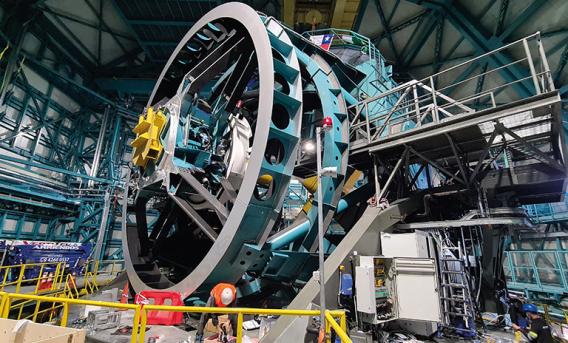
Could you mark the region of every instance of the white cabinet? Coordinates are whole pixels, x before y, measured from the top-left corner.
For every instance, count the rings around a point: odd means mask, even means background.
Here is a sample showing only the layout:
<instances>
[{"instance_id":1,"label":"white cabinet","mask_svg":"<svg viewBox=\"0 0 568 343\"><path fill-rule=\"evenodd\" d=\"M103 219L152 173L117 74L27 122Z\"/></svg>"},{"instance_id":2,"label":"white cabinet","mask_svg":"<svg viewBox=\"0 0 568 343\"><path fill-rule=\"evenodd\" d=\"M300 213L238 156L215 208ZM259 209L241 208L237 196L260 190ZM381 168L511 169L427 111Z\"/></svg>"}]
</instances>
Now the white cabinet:
<instances>
[{"instance_id":1,"label":"white cabinet","mask_svg":"<svg viewBox=\"0 0 568 343\"><path fill-rule=\"evenodd\" d=\"M380 256L357 256L355 271L355 281L356 309L362 321L372 324L377 324L388 321L397 320L440 322L440 306L438 290L438 283L435 260L426 258L388 258Z\"/></svg>"},{"instance_id":2,"label":"white cabinet","mask_svg":"<svg viewBox=\"0 0 568 343\"><path fill-rule=\"evenodd\" d=\"M440 312L440 306L438 290L438 282L436 272L436 265L433 259L394 258L396 292L398 307L398 318L402 319L426 321L439 321L441 317Z\"/></svg>"},{"instance_id":3,"label":"white cabinet","mask_svg":"<svg viewBox=\"0 0 568 343\"><path fill-rule=\"evenodd\" d=\"M432 249L431 239L427 233L418 231L411 233L389 233L381 232L381 244L382 256L389 257L406 257L425 258L434 257L431 253Z\"/></svg>"}]
</instances>

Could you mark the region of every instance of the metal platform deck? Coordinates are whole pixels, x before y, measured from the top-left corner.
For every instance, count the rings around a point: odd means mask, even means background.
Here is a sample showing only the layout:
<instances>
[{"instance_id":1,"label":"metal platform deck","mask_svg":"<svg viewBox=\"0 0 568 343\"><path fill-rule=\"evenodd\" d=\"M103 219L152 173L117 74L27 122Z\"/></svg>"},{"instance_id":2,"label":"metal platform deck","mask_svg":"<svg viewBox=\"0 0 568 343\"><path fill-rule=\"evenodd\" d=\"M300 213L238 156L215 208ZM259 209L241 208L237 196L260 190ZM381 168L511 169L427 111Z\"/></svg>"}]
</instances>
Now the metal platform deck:
<instances>
[{"instance_id":1,"label":"metal platform deck","mask_svg":"<svg viewBox=\"0 0 568 343\"><path fill-rule=\"evenodd\" d=\"M444 184L457 184L466 188L479 187L497 192L513 192L522 204L561 201L566 184L566 168L564 164L566 148L561 119L561 98L553 83L540 38L538 33L421 80L412 80L378 96L364 99L350 108L351 129L350 164L359 169L368 168L378 162L394 173L400 170L406 171L410 165L429 165L443 176ZM524 49L526 56L501 67L495 66L474 77L466 77L481 64L491 64L492 60L506 54L510 49ZM526 75L512 75L509 68L527 66ZM460 78L448 82L448 74L463 71ZM483 79L492 86L483 90ZM384 185L376 187L384 189Z\"/></svg>"}]
</instances>

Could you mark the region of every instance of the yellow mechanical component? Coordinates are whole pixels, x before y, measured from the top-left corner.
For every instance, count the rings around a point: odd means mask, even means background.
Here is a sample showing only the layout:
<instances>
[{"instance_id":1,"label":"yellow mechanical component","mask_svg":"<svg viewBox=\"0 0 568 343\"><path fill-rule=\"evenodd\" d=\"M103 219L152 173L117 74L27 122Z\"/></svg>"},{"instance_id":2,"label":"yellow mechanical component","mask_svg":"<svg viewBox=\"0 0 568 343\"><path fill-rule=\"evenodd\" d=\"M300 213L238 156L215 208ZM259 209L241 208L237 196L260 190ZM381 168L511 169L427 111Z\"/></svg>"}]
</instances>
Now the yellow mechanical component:
<instances>
[{"instance_id":1,"label":"yellow mechanical component","mask_svg":"<svg viewBox=\"0 0 568 343\"><path fill-rule=\"evenodd\" d=\"M342 190L342 194L345 195L349 193L353 188L356 182L358 181L362 174L362 171L358 170L355 170L349 177L345 183L344 182L344 186Z\"/></svg>"},{"instance_id":2,"label":"yellow mechanical component","mask_svg":"<svg viewBox=\"0 0 568 343\"><path fill-rule=\"evenodd\" d=\"M316 192L317 188L317 175L304 179L302 182L303 186L312 194Z\"/></svg>"},{"instance_id":3,"label":"yellow mechanical component","mask_svg":"<svg viewBox=\"0 0 568 343\"><path fill-rule=\"evenodd\" d=\"M134 149L133 156L133 162L136 166L145 167L150 160L156 161L160 156L163 149L160 140L160 135L166 122L166 117L160 109L156 112L150 107L145 114L140 115L138 123L133 130L137 137L132 141L131 145Z\"/></svg>"},{"instance_id":4,"label":"yellow mechanical component","mask_svg":"<svg viewBox=\"0 0 568 343\"><path fill-rule=\"evenodd\" d=\"M270 187L272 183L273 179L273 177L272 176L268 174L260 175L256 182L260 185L267 187Z\"/></svg>"},{"instance_id":5,"label":"yellow mechanical component","mask_svg":"<svg viewBox=\"0 0 568 343\"><path fill-rule=\"evenodd\" d=\"M308 213L312 206L313 199L310 198L304 205L302 209L303 212Z\"/></svg>"}]
</instances>

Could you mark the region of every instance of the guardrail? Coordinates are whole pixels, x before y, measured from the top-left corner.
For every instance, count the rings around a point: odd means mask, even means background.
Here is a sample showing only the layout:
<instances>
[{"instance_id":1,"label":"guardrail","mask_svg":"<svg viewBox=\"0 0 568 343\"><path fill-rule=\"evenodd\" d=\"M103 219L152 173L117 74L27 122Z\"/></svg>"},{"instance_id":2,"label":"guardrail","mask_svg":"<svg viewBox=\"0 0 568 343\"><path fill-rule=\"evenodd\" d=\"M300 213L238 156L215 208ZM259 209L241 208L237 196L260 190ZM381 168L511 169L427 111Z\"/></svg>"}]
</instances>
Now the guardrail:
<instances>
[{"instance_id":1,"label":"guardrail","mask_svg":"<svg viewBox=\"0 0 568 343\"><path fill-rule=\"evenodd\" d=\"M7 288L13 288L14 293L27 293L36 294L60 291L65 287L65 276L72 275L64 262L56 263L40 263L24 264L5 266L0 266L0 291L8 291ZM110 281L121 272L124 270L124 260L112 260L94 261L86 261L82 273L73 276L76 278L81 278L85 285L92 289L97 288L105 283ZM26 277L29 271L34 274L37 272L37 276ZM103 276L105 279L102 283L99 281Z\"/></svg>"},{"instance_id":2,"label":"guardrail","mask_svg":"<svg viewBox=\"0 0 568 343\"><path fill-rule=\"evenodd\" d=\"M87 261L81 275L75 275L66 271L65 263L48 263L26 264L1 267L4 272L3 280L0 286L0 291L6 291L6 288L13 288L16 294L46 295L69 298L78 298L82 295L91 294L112 281L123 269L124 260L109 260L107 261ZM50 307L41 309L42 301L31 299L20 299L23 300L10 305L5 310L9 313L16 313L15 319L30 319L34 321L41 315L49 313L49 322L62 306L55 303ZM26 278L26 272L35 268L38 273L38 277ZM33 312L29 314L23 310L30 306L34 306ZM10 274L19 275L14 281L7 278ZM54 270L53 275L46 275L45 270ZM101 275L106 278L101 281ZM77 285L79 280L81 284Z\"/></svg>"},{"instance_id":3,"label":"guardrail","mask_svg":"<svg viewBox=\"0 0 568 343\"><path fill-rule=\"evenodd\" d=\"M552 77L539 32L531 35L422 79L409 81L379 95L365 99L350 107L350 141L376 142L393 134L439 123L451 117L472 115L481 109L497 108L502 105L555 90ZM523 53L520 58L512 58L511 51ZM480 69L480 74L470 76ZM397 99L393 105L393 98Z\"/></svg>"},{"instance_id":4,"label":"guardrail","mask_svg":"<svg viewBox=\"0 0 568 343\"><path fill-rule=\"evenodd\" d=\"M0 292L0 318L8 318L10 311L12 300L36 301L38 303L46 303L59 304L62 308L61 319L58 326L66 327L68 319L70 305L90 305L121 310L134 310L134 315L132 325L132 330L131 343L144 343L147 321L147 311L155 310L175 312L196 313L237 314L237 329L236 335L237 343L241 343L243 335L242 327L244 315L267 315L290 316L319 316L320 310L270 309L242 308L220 308L185 306L143 305L127 304L89 300L36 295L32 294L19 294ZM346 315L344 311L337 310L331 311L327 309L325 315L326 321L325 326L325 330L327 337L326 341L330 342L332 329L341 340L342 343L350 343L352 342L347 333ZM32 318L37 318L40 311L37 305Z\"/></svg>"},{"instance_id":5,"label":"guardrail","mask_svg":"<svg viewBox=\"0 0 568 343\"><path fill-rule=\"evenodd\" d=\"M568 262L568 251L552 250L541 250L539 251L506 251L504 257L504 266L508 287L513 289L562 294L568 293L568 269L565 267Z\"/></svg>"},{"instance_id":6,"label":"guardrail","mask_svg":"<svg viewBox=\"0 0 568 343\"><path fill-rule=\"evenodd\" d=\"M540 224L551 223L568 220L568 204L565 202L561 202L557 203L536 204L526 205L522 206L527 212L533 222Z\"/></svg>"}]
</instances>

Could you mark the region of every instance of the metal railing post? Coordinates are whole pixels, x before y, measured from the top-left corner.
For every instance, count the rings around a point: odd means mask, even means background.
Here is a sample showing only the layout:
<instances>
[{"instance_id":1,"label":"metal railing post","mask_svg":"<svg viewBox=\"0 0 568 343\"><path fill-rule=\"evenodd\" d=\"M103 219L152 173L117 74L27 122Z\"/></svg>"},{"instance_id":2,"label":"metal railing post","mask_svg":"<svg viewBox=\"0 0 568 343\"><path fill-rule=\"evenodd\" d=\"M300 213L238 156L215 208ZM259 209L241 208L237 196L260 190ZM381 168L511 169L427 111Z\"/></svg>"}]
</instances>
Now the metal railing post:
<instances>
[{"instance_id":1,"label":"metal railing post","mask_svg":"<svg viewBox=\"0 0 568 343\"><path fill-rule=\"evenodd\" d=\"M11 301L9 293L5 295L6 300L4 301L4 305L2 309L2 312L1 317L4 318L8 318L10 310Z\"/></svg>"},{"instance_id":2,"label":"metal railing post","mask_svg":"<svg viewBox=\"0 0 568 343\"><path fill-rule=\"evenodd\" d=\"M364 112L365 110L364 116L366 125L367 137L368 142L370 145L371 141L370 124L368 114L368 104L369 103L365 102L364 107Z\"/></svg>"},{"instance_id":3,"label":"metal railing post","mask_svg":"<svg viewBox=\"0 0 568 343\"><path fill-rule=\"evenodd\" d=\"M58 263L56 266L56 270L55 270L53 278L51 288L50 286L50 290L54 290L58 288L58 283L60 279L61 267L62 263Z\"/></svg>"},{"instance_id":4,"label":"metal railing post","mask_svg":"<svg viewBox=\"0 0 568 343\"><path fill-rule=\"evenodd\" d=\"M20 271L18 279L16 284L16 288L15 292L17 293L21 293L20 292L21 285L25 270L25 265L22 264L20 267Z\"/></svg>"},{"instance_id":5,"label":"metal railing post","mask_svg":"<svg viewBox=\"0 0 568 343\"><path fill-rule=\"evenodd\" d=\"M536 266L534 252L531 251L527 253L529 253L529 257L530 261L533 271L536 283L540 289L542 289L542 285L540 279L539 271L537 267Z\"/></svg>"},{"instance_id":6,"label":"metal railing post","mask_svg":"<svg viewBox=\"0 0 568 343\"><path fill-rule=\"evenodd\" d=\"M513 264L513 259L511 254L507 252L507 258L510 270L511 270L511 279L513 283L516 283L516 270L514 265Z\"/></svg>"},{"instance_id":7,"label":"metal railing post","mask_svg":"<svg viewBox=\"0 0 568 343\"><path fill-rule=\"evenodd\" d=\"M346 316L345 312L343 312L340 318L340 326L343 331L343 332L347 333L347 327ZM342 343L346 343L343 341L342 339Z\"/></svg>"},{"instance_id":8,"label":"metal railing post","mask_svg":"<svg viewBox=\"0 0 568 343\"><path fill-rule=\"evenodd\" d=\"M43 278L43 273L44 265L42 264L40 268L40 269L37 280L36 281L36 286L34 291L33 294L37 294L39 292L39 288L42 280Z\"/></svg>"},{"instance_id":9,"label":"metal railing post","mask_svg":"<svg viewBox=\"0 0 568 343\"><path fill-rule=\"evenodd\" d=\"M329 321L326 315L325 320L325 342L327 343L331 343L331 326L330 319Z\"/></svg>"},{"instance_id":10,"label":"metal railing post","mask_svg":"<svg viewBox=\"0 0 568 343\"><path fill-rule=\"evenodd\" d=\"M146 323L144 318L143 320L143 330L139 330L140 328L140 321L141 311L145 312L143 316L145 319L146 315L145 310L142 309L142 305L140 305L135 309L135 314L133 320L132 330L131 343L136 343L139 335L140 340L139 341L143 343L144 343L145 335L145 329Z\"/></svg>"},{"instance_id":11,"label":"metal railing post","mask_svg":"<svg viewBox=\"0 0 568 343\"><path fill-rule=\"evenodd\" d=\"M239 312L237 316L237 320L236 337L237 343L241 343L242 342L243 330L242 326L243 324L243 313L241 312ZM234 327L233 330L235 329Z\"/></svg>"},{"instance_id":12,"label":"metal railing post","mask_svg":"<svg viewBox=\"0 0 568 343\"><path fill-rule=\"evenodd\" d=\"M63 302L63 310L61 322L61 327L66 327L67 325L69 310L69 303L67 302Z\"/></svg>"},{"instance_id":13,"label":"metal railing post","mask_svg":"<svg viewBox=\"0 0 568 343\"><path fill-rule=\"evenodd\" d=\"M556 89L555 88L553 80L550 69L542 42L540 34L540 32L537 32L536 37L537 44L541 60L542 65L543 63L545 75L548 82L547 83L548 88L545 89L548 91L553 91Z\"/></svg>"},{"instance_id":14,"label":"metal railing post","mask_svg":"<svg viewBox=\"0 0 568 343\"><path fill-rule=\"evenodd\" d=\"M554 254L555 254L556 264L557 265L560 272L560 278L562 285L562 286L565 290L568 289L568 284L566 279L566 275L560 255L559 251L555 251Z\"/></svg>"},{"instance_id":15,"label":"metal railing post","mask_svg":"<svg viewBox=\"0 0 568 343\"><path fill-rule=\"evenodd\" d=\"M33 321L35 322L37 320L38 312L40 307L41 301L37 300L36 302L36 306L35 306L33 315L32 320Z\"/></svg>"},{"instance_id":16,"label":"metal railing post","mask_svg":"<svg viewBox=\"0 0 568 343\"><path fill-rule=\"evenodd\" d=\"M432 96L433 108L433 122L436 123L439 121L439 115L437 102L436 95L436 91L434 85L434 80L432 76L429 77L429 78Z\"/></svg>"},{"instance_id":17,"label":"metal railing post","mask_svg":"<svg viewBox=\"0 0 568 343\"><path fill-rule=\"evenodd\" d=\"M530 50L528 43L526 38L522 40L522 41L526 56L527 56L527 60L535 89L537 95L541 93L540 86L538 82L538 78L535 69Z\"/></svg>"},{"instance_id":18,"label":"metal railing post","mask_svg":"<svg viewBox=\"0 0 568 343\"><path fill-rule=\"evenodd\" d=\"M416 116L416 125L420 127L421 125L420 108L419 104L417 88L416 84L414 85L413 86L413 93L414 101Z\"/></svg>"}]
</instances>

